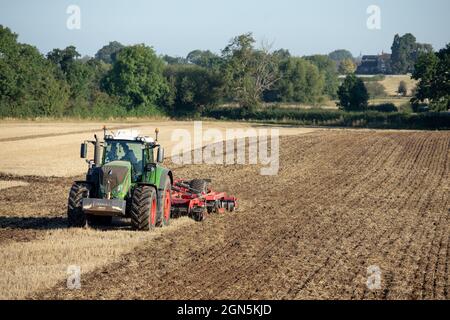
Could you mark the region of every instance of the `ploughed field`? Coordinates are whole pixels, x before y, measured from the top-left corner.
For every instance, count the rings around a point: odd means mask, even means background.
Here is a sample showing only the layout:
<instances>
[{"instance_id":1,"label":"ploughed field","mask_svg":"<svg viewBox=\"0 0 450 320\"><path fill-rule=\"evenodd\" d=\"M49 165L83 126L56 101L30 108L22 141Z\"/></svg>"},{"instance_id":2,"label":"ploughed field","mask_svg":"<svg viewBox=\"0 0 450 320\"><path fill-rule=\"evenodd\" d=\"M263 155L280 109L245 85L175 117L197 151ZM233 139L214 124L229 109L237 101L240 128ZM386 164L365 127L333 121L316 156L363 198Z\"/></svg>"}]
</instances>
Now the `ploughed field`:
<instances>
[{"instance_id":1,"label":"ploughed field","mask_svg":"<svg viewBox=\"0 0 450 320\"><path fill-rule=\"evenodd\" d=\"M120 220L107 230L69 230L65 228L66 194L74 178L0 175L5 185L0 194L0 295L7 298L28 297L33 298L182 299L328 299L449 299L450 281L449 255L450 219L450 132L415 132L336 130L320 130L300 135L281 136L280 141L280 171L276 176L260 176L260 165L211 166L207 165L169 165L177 177L192 178L211 178L215 189L228 192L240 198L239 212L210 216L204 223L196 223L187 218L172 221L171 226L150 232L133 232ZM81 290L68 290L66 286L66 268L73 264L81 266ZM369 289L367 285L369 266L377 266L380 271L380 287ZM9 187L7 181L15 181Z\"/></svg>"}]
</instances>

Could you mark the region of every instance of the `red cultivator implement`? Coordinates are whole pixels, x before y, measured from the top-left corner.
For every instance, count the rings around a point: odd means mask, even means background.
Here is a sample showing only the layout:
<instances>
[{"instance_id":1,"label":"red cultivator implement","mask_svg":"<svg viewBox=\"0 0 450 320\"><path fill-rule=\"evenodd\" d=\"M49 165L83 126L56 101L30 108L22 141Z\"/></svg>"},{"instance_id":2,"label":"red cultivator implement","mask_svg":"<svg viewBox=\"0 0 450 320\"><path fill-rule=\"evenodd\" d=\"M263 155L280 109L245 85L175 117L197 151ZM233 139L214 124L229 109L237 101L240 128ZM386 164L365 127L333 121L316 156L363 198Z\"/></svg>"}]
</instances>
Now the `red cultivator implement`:
<instances>
[{"instance_id":1,"label":"red cultivator implement","mask_svg":"<svg viewBox=\"0 0 450 320\"><path fill-rule=\"evenodd\" d=\"M236 210L238 206L236 198L229 196L224 192L216 192L210 189L209 186L210 180L205 180L196 179L192 180L175 180L172 187L171 206L171 213L172 217L187 216L191 217L197 221L202 221L211 213L224 213L226 210L231 212Z\"/></svg>"}]
</instances>

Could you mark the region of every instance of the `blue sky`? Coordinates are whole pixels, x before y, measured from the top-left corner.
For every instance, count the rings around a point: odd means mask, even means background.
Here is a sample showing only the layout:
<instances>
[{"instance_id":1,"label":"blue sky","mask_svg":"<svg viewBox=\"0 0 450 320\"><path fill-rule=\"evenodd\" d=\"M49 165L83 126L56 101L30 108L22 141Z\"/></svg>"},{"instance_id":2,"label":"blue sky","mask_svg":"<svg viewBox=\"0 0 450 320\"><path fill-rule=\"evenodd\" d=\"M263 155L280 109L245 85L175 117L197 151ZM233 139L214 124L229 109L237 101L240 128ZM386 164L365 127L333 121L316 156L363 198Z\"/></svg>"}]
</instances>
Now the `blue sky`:
<instances>
[{"instance_id":1,"label":"blue sky","mask_svg":"<svg viewBox=\"0 0 450 320\"><path fill-rule=\"evenodd\" d=\"M295 0L150 0L41 0L37 1L17 0L0 0L0 23L19 34L19 41L35 45L43 54L54 48L63 48L69 45L75 45L80 53L91 55L109 41L116 40L125 44L145 43L154 47L158 53L180 56L184 56L193 49L210 49L218 53L233 36L251 31L257 39L272 42L274 48L286 48L296 55L307 55L317 53L326 53L339 48L349 49L354 55L379 53L383 50L389 53L394 34L414 33L419 42L431 43L437 50L450 41L449 0L311 0L307 1ZM378 5L381 10L381 30L370 30L365 26L368 16L366 12L368 5ZM66 23L69 16L66 12L67 7L73 4L81 8L81 30L67 30Z\"/></svg>"}]
</instances>

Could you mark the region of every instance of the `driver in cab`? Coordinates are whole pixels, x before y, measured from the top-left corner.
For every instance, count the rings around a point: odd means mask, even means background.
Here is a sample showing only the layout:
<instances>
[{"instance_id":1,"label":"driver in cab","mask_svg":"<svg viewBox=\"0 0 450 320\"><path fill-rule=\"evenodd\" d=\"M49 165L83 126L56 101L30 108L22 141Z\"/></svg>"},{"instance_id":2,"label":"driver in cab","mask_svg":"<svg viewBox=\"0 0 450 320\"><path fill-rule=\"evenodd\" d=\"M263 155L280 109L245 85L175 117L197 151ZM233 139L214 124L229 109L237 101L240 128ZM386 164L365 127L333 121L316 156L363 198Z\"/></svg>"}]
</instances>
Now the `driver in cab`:
<instances>
[{"instance_id":1,"label":"driver in cab","mask_svg":"<svg viewBox=\"0 0 450 320\"><path fill-rule=\"evenodd\" d=\"M124 150L124 156L120 159L123 161L127 161L134 165L135 163L136 165L138 161L135 155L133 150L131 150L127 144L122 144L123 152Z\"/></svg>"},{"instance_id":2,"label":"driver in cab","mask_svg":"<svg viewBox=\"0 0 450 320\"><path fill-rule=\"evenodd\" d=\"M140 174L141 176L142 172L141 165L142 167L141 161L138 160L133 150L125 143L121 145L123 150L124 154L121 159L121 161L127 161L131 163L132 169L132 179L133 181L137 181Z\"/></svg>"}]
</instances>

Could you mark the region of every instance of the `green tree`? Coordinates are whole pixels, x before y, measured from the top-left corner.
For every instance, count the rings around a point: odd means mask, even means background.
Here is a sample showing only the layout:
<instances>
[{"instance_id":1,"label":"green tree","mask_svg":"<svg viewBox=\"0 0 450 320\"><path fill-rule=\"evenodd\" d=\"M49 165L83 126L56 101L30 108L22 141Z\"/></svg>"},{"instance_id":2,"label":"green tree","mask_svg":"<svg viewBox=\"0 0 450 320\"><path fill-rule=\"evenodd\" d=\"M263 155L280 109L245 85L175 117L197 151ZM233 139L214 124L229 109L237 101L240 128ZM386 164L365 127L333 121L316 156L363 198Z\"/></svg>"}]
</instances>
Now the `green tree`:
<instances>
[{"instance_id":1,"label":"green tree","mask_svg":"<svg viewBox=\"0 0 450 320\"><path fill-rule=\"evenodd\" d=\"M291 55L288 49L279 49L273 52L274 57L275 57L280 61L282 61L290 58L291 56Z\"/></svg>"},{"instance_id":2,"label":"green tree","mask_svg":"<svg viewBox=\"0 0 450 320\"><path fill-rule=\"evenodd\" d=\"M302 58L292 57L281 62L280 69L282 77L275 87L276 93L277 91L278 100L286 102L309 103L315 104L322 97L324 84L324 77L316 66L309 61Z\"/></svg>"},{"instance_id":3,"label":"green tree","mask_svg":"<svg viewBox=\"0 0 450 320\"><path fill-rule=\"evenodd\" d=\"M363 111L367 109L369 96L366 88L363 81L354 75L353 74L347 76L342 84L339 88L338 93L339 101L338 106L342 109L346 111Z\"/></svg>"},{"instance_id":4,"label":"green tree","mask_svg":"<svg viewBox=\"0 0 450 320\"><path fill-rule=\"evenodd\" d=\"M356 70L356 66L352 59L345 59L341 61L338 68L339 73L345 75L351 74L355 72Z\"/></svg>"},{"instance_id":5,"label":"green tree","mask_svg":"<svg viewBox=\"0 0 450 320\"><path fill-rule=\"evenodd\" d=\"M336 62L331 59L325 55L312 55L314 56L305 57L305 59L311 62L318 67L319 70L322 74L324 78L324 94L328 95L332 99L337 98L337 92L339 84L338 74L336 70Z\"/></svg>"},{"instance_id":6,"label":"green tree","mask_svg":"<svg viewBox=\"0 0 450 320\"><path fill-rule=\"evenodd\" d=\"M189 53L186 58L186 62L193 64L203 67L211 69L216 69L220 66L221 62L221 58L217 55L208 50L204 51L200 50L194 50Z\"/></svg>"},{"instance_id":7,"label":"green tree","mask_svg":"<svg viewBox=\"0 0 450 320\"><path fill-rule=\"evenodd\" d=\"M269 48L265 47L258 49L253 48L255 41L251 33L247 33L236 37L230 41L229 45L222 51L222 58L224 62L221 66L225 81L225 91L228 96L239 103L244 109L251 110L260 104L262 95L265 91L270 90L279 79L277 59L269 52Z\"/></svg>"},{"instance_id":8,"label":"green tree","mask_svg":"<svg viewBox=\"0 0 450 320\"><path fill-rule=\"evenodd\" d=\"M415 66L412 78L419 81L416 89L414 98L410 101L415 105L428 101L432 110L437 111L445 111L450 109L450 44L447 44L447 46L436 53L425 53L420 56Z\"/></svg>"},{"instance_id":9,"label":"green tree","mask_svg":"<svg viewBox=\"0 0 450 320\"><path fill-rule=\"evenodd\" d=\"M339 63L345 59L349 59L353 60L354 59L352 53L349 51L344 49L340 49L332 52L328 55L329 58L334 61Z\"/></svg>"},{"instance_id":10,"label":"green tree","mask_svg":"<svg viewBox=\"0 0 450 320\"><path fill-rule=\"evenodd\" d=\"M172 65L165 68L164 75L167 77L171 94L169 102L170 112L175 115L190 114L201 114L205 107L217 105L221 97L222 84L222 78L219 73L210 70L196 65Z\"/></svg>"},{"instance_id":11,"label":"green tree","mask_svg":"<svg viewBox=\"0 0 450 320\"><path fill-rule=\"evenodd\" d=\"M67 108L68 114L75 114L90 113L92 108L92 96L95 90L99 90L99 83L106 73L108 69L108 65L101 60L89 58L79 59L80 55L77 51L75 47L71 46L64 49L53 49L47 56L48 60L52 62L59 71L59 77L66 81L70 89L70 102Z\"/></svg>"},{"instance_id":12,"label":"green tree","mask_svg":"<svg viewBox=\"0 0 450 320\"><path fill-rule=\"evenodd\" d=\"M392 52L391 59L391 64L392 72L396 74L404 74L409 73L414 71L414 65L421 54L426 53L430 53L434 51L431 45L418 43L417 44L416 39L412 34L408 33L402 36L395 35L393 43L391 48Z\"/></svg>"},{"instance_id":13,"label":"green tree","mask_svg":"<svg viewBox=\"0 0 450 320\"><path fill-rule=\"evenodd\" d=\"M169 88L166 80L163 75L164 63L155 53L153 49L142 44L123 48L116 56L116 61L111 69L106 76L103 87L110 95L114 95L120 97L129 110L139 107L148 110L155 107L168 93Z\"/></svg>"},{"instance_id":14,"label":"green tree","mask_svg":"<svg viewBox=\"0 0 450 320\"><path fill-rule=\"evenodd\" d=\"M186 64L187 64L187 60L185 58L179 57L175 57L167 55L165 55L161 58L169 65Z\"/></svg>"},{"instance_id":15,"label":"green tree","mask_svg":"<svg viewBox=\"0 0 450 320\"><path fill-rule=\"evenodd\" d=\"M81 56L76 50L77 49L73 46L69 46L64 49L54 49L50 52L47 55L47 59L59 67L64 74L67 74L68 70L73 62L78 58Z\"/></svg>"},{"instance_id":16,"label":"green tree","mask_svg":"<svg viewBox=\"0 0 450 320\"><path fill-rule=\"evenodd\" d=\"M119 104L115 98L111 97L106 93L101 90L100 83L112 66L100 60L92 58L84 62L80 60L76 61L72 64L66 77L71 91L71 101L68 112L69 115L84 116L118 116L123 115L124 107L122 113L118 114L117 111ZM105 104L109 104L108 108Z\"/></svg>"},{"instance_id":17,"label":"green tree","mask_svg":"<svg viewBox=\"0 0 450 320\"><path fill-rule=\"evenodd\" d=\"M122 49L124 48L124 45L119 42L115 41L113 41L99 49L95 55L95 59L103 61L104 63L111 64L114 62L116 54Z\"/></svg>"},{"instance_id":18,"label":"green tree","mask_svg":"<svg viewBox=\"0 0 450 320\"><path fill-rule=\"evenodd\" d=\"M35 47L17 42L17 34L11 32L11 30L0 25L0 116L26 117L35 116L51 116L62 115L68 98L68 89L64 81L61 81L55 76L56 70L53 65L44 58Z\"/></svg>"},{"instance_id":19,"label":"green tree","mask_svg":"<svg viewBox=\"0 0 450 320\"><path fill-rule=\"evenodd\" d=\"M71 88L72 93L71 94L72 98L79 97L86 97L88 93L88 89L92 82L94 77L94 71L89 64L79 61L74 61L68 68L66 74L66 79Z\"/></svg>"}]
</instances>

